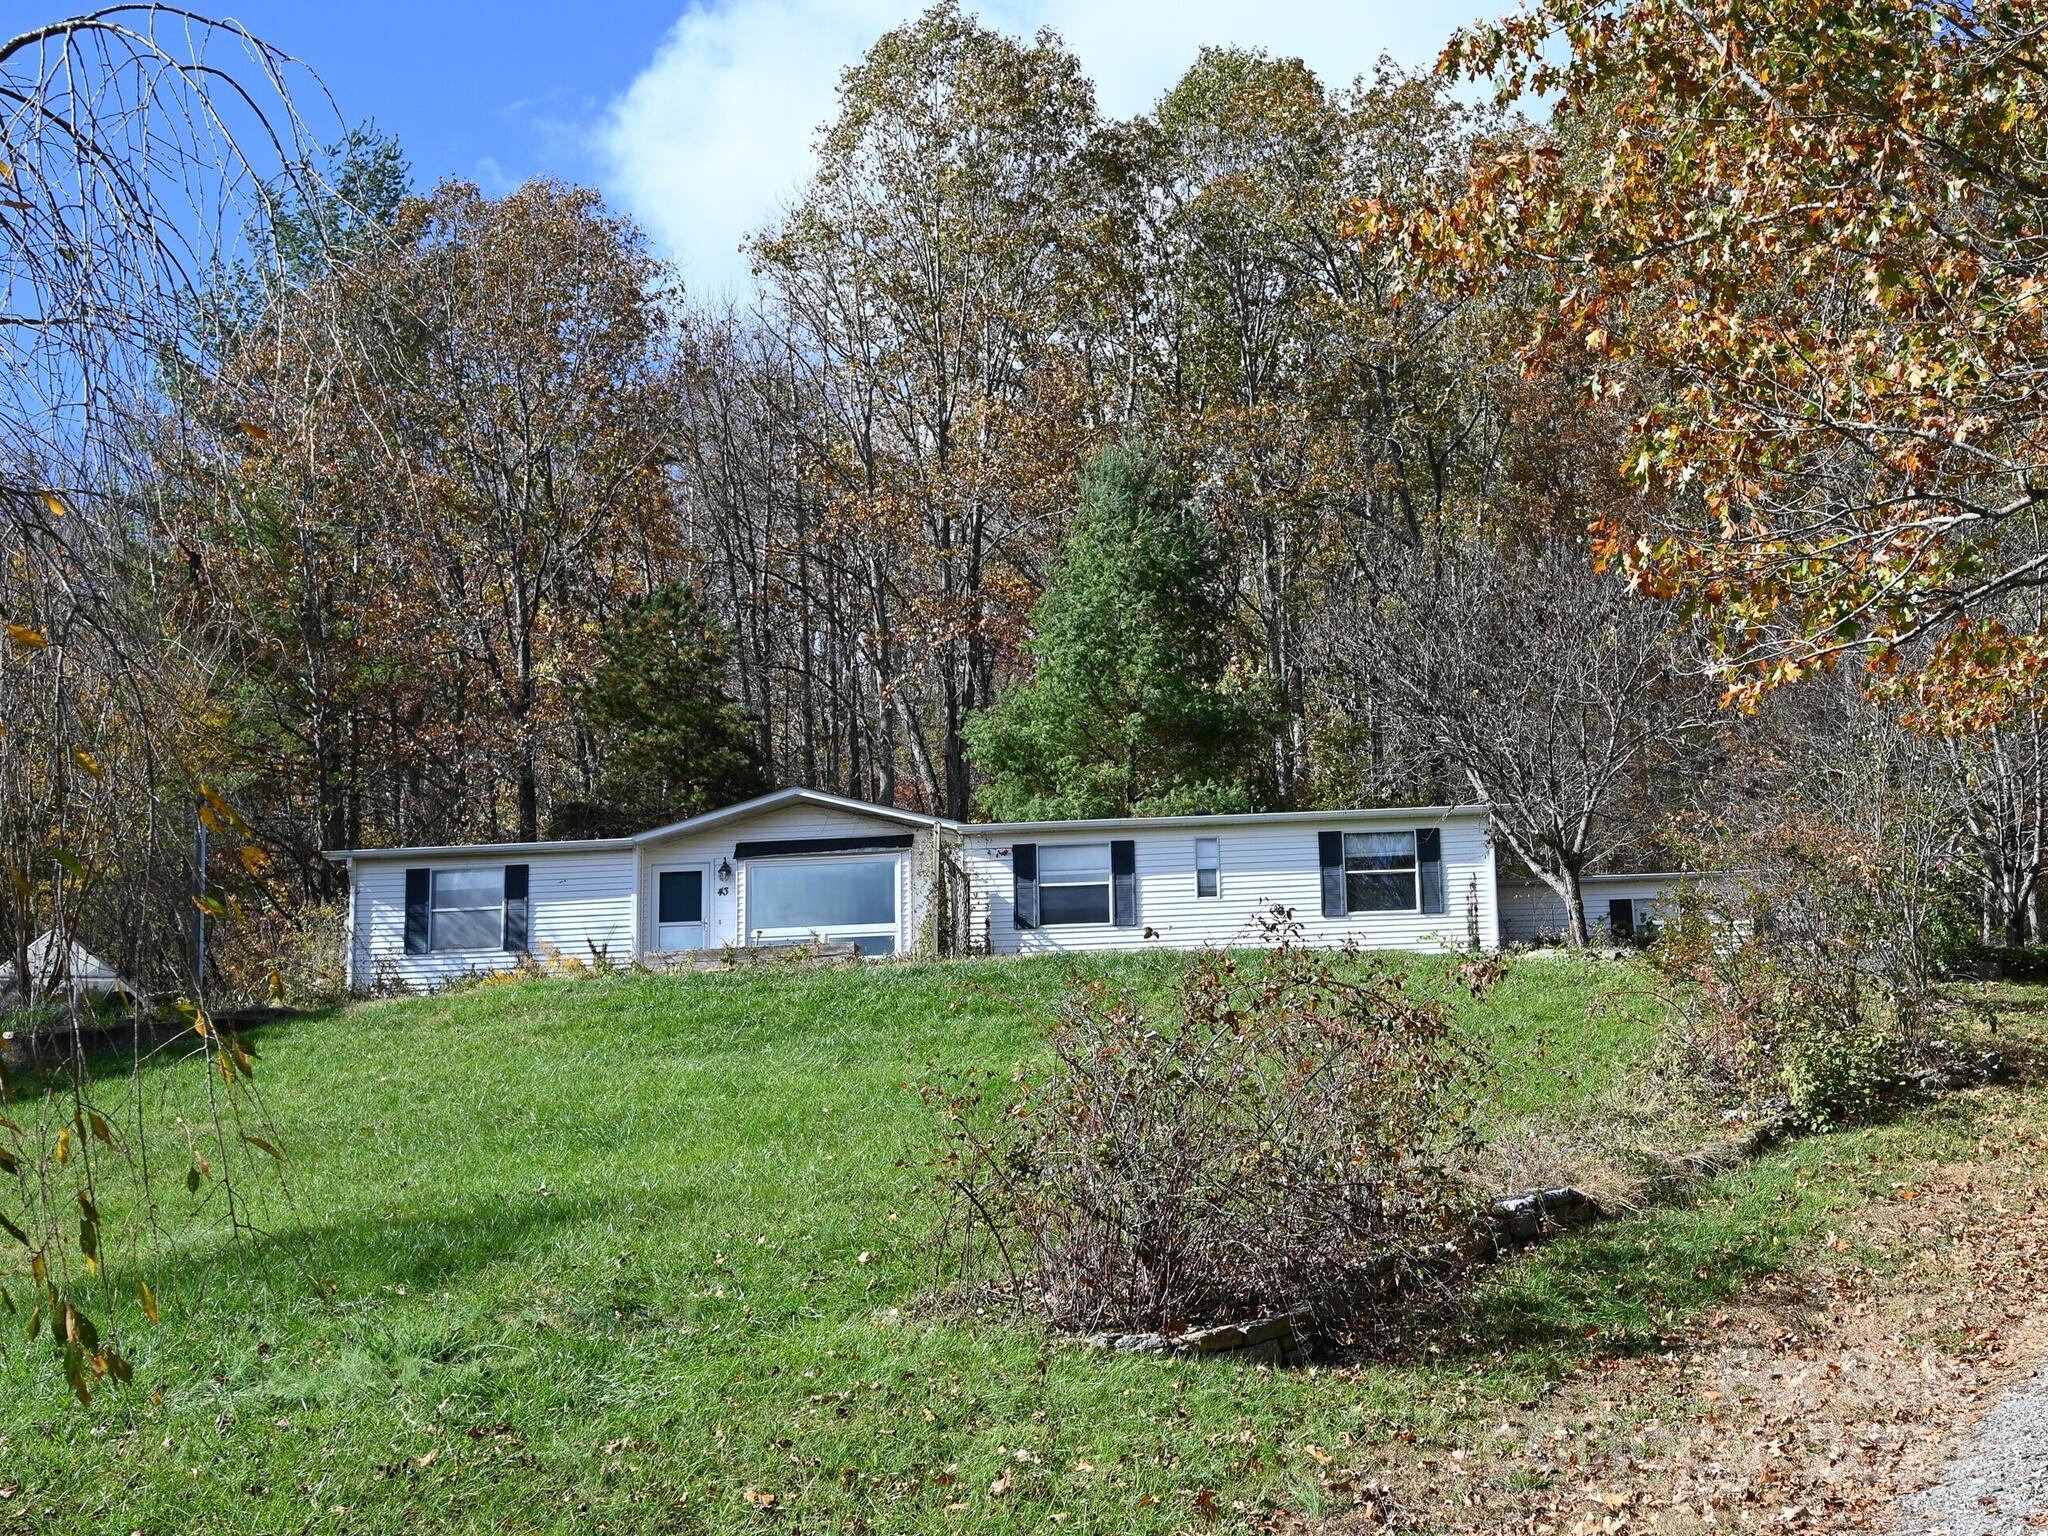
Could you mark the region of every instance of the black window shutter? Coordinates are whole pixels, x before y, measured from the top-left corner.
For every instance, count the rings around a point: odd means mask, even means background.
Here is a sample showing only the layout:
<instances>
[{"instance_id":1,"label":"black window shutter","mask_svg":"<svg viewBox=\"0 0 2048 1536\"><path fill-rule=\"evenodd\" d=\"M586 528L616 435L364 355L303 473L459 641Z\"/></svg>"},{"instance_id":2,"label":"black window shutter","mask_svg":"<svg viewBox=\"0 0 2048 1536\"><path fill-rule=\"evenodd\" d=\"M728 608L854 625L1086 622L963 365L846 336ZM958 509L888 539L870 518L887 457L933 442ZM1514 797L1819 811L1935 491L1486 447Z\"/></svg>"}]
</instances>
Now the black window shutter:
<instances>
[{"instance_id":1,"label":"black window shutter","mask_svg":"<svg viewBox=\"0 0 2048 1536\"><path fill-rule=\"evenodd\" d=\"M405 872L404 952L408 954L424 954L429 952L430 936L431 872L425 868L408 868Z\"/></svg>"},{"instance_id":2,"label":"black window shutter","mask_svg":"<svg viewBox=\"0 0 2048 1536\"><path fill-rule=\"evenodd\" d=\"M1424 914L1444 914L1447 908L1440 828L1424 828L1416 832L1420 885L1420 907Z\"/></svg>"},{"instance_id":3,"label":"black window shutter","mask_svg":"<svg viewBox=\"0 0 2048 1536\"><path fill-rule=\"evenodd\" d=\"M1037 850L1035 842L1012 845L1014 918L1015 925L1019 930L1034 929L1039 925L1039 896Z\"/></svg>"},{"instance_id":4,"label":"black window shutter","mask_svg":"<svg viewBox=\"0 0 2048 1536\"><path fill-rule=\"evenodd\" d=\"M503 950L515 953L526 953L529 949L529 866L525 864L510 864L505 867L504 882Z\"/></svg>"},{"instance_id":5,"label":"black window shutter","mask_svg":"<svg viewBox=\"0 0 2048 1536\"><path fill-rule=\"evenodd\" d=\"M1113 901L1112 911L1114 926L1133 927L1138 923L1135 876L1135 840L1113 840L1110 845Z\"/></svg>"},{"instance_id":6,"label":"black window shutter","mask_svg":"<svg viewBox=\"0 0 2048 1536\"><path fill-rule=\"evenodd\" d=\"M1348 915L1342 832L1333 831L1318 832L1318 848L1321 877L1322 914L1326 917L1343 917Z\"/></svg>"}]
</instances>

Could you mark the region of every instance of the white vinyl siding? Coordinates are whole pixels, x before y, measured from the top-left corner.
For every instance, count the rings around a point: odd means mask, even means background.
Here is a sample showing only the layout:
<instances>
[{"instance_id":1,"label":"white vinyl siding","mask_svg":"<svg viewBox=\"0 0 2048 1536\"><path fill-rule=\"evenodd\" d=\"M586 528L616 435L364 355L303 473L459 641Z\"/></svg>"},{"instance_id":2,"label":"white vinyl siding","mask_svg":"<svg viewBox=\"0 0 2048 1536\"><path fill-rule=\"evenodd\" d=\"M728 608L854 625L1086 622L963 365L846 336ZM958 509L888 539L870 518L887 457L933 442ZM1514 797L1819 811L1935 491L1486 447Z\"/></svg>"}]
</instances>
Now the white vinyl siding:
<instances>
[{"instance_id":1,"label":"white vinyl siding","mask_svg":"<svg viewBox=\"0 0 2048 1536\"><path fill-rule=\"evenodd\" d=\"M472 974L512 968L524 957L502 950L502 907L499 930L489 948L404 953L406 868L426 867L433 873L487 872L500 903L504 865L523 862L529 867L528 930L532 958L543 963L555 956L591 961L594 951L621 965L634 960L636 853L630 849L588 852L523 852L488 857L355 857L351 898L352 984L359 988L405 987L425 991Z\"/></svg>"},{"instance_id":2,"label":"white vinyl siding","mask_svg":"<svg viewBox=\"0 0 2048 1536\"><path fill-rule=\"evenodd\" d=\"M470 974L514 967L522 959L497 947L404 953L406 869L457 873L443 884L445 914L469 912L478 936L494 916L502 926L503 868L519 862L529 866L529 940L535 960L604 958L622 965L656 952L662 871L701 870L702 941L686 923L670 923L671 936L714 949L754 941L775 942L815 924L872 950L924 951L935 875L934 835L957 854L965 881L967 945L1000 953L1266 944L1281 911L1309 944L1435 950L1498 946L1501 915L1484 809L1205 818L1022 830L967 827L939 832L879 814L806 800L631 846L375 852L351 855L350 974L354 986L429 989ZM1403 870L1413 872L1414 831L1434 826L1441 834L1446 912L1368 911L1323 917L1319 833L1398 834ZM863 862L890 873L850 877L855 881L894 880L892 919L872 900L841 911L779 909L774 874L767 875L750 919L750 883L784 860L828 867ZM1038 849L1041 907L1049 890L1070 916L1020 933L1014 921L1011 849L1024 841ZM737 843L906 835L915 838L909 850L736 857ZM1126 839L1133 846L1135 911L1130 926L1116 926L1111 846ZM1392 858L1392 842L1370 838L1358 845L1366 857ZM462 891L461 871L488 872L490 889ZM680 915L689 905L680 881L673 892ZM1381 866L1358 874L1398 874Z\"/></svg>"},{"instance_id":3,"label":"white vinyl siding","mask_svg":"<svg viewBox=\"0 0 2048 1536\"><path fill-rule=\"evenodd\" d=\"M1389 816L1220 821L1173 827L1087 830L1090 839L1131 839L1135 852L1136 925L1120 928L1109 922L1051 925L1019 932L1014 922L1012 847L1035 842L1041 863L1040 898L1045 899L1044 858L1051 848L1080 838L1051 831L1024 832L963 829L961 857L969 880L970 942L998 954L1158 947L1255 946L1270 942L1264 925L1276 907L1288 909L1307 943L1421 950L1463 949L1475 929L1481 948L1497 948L1499 937L1495 868L1484 811L1458 811L1425 820L1398 821ZM1431 824L1441 829L1446 913L1360 912L1337 918L1322 917L1318 832L1412 831ZM1221 896L1197 895L1195 836L1217 840Z\"/></svg>"},{"instance_id":4,"label":"white vinyl siding","mask_svg":"<svg viewBox=\"0 0 2048 1536\"><path fill-rule=\"evenodd\" d=\"M1677 874L1587 876L1581 881L1588 925L1597 943L1608 925L1611 900L1631 899L1636 923L1668 921L1672 911L1672 894L1685 876ZM1501 885L1502 930L1504 942L1534 944L1561 941L1568 931L1564 900L1547 886L1530 878L1504 880Z\"/></svg>"}]
</instances>

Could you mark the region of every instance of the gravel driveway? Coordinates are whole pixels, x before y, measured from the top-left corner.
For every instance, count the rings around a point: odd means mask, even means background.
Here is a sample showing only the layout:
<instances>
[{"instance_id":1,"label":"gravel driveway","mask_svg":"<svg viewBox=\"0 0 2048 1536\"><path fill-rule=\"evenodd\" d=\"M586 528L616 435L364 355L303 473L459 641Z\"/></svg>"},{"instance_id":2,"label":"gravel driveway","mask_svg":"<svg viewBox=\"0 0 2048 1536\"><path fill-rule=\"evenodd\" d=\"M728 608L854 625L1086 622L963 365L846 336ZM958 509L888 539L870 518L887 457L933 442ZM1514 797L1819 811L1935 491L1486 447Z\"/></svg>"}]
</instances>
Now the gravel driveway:
<instances>
[{"instance_id":1,"label":"gravel driveway","mask_svg":"<svg viewBox=\"0 0 2048 1536\"><path fill-rule=\"evenodd\" d=\"M1939 1483L1901 1501L1897 1536L2035 1536L2048 1526L2048 1367L2043 1367L2030 1381L2009 1393L1985 1416Z\"/></svg>"}]
</instances>

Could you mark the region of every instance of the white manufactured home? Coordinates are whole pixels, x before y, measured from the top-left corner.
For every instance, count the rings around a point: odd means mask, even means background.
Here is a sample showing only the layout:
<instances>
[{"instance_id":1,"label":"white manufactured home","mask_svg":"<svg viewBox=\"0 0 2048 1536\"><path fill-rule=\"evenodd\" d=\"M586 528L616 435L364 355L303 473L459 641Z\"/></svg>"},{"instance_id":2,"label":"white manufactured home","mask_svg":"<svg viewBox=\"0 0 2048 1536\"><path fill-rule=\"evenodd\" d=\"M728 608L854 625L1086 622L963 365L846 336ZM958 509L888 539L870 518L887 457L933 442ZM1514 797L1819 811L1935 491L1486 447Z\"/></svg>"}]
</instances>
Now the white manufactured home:
<instances>
[{"instance_id":1,"label":"white manufactured home","mask_svg":"<svg viewBox=\"0 0 2048 1536\"><path fill-rule=\"evenodd\" d=\"M1495 949L1508 937L1485 805L997 824L963 823L805 789L788 789L624 839L330 851L349 866L351 894L347 963L350 986L426 988L535 959L659 963L696 953L832 940L869 955L1056 952L1257 944L1282 910L1311 944L1423 950Z\"/></svg>"}]
</instances>

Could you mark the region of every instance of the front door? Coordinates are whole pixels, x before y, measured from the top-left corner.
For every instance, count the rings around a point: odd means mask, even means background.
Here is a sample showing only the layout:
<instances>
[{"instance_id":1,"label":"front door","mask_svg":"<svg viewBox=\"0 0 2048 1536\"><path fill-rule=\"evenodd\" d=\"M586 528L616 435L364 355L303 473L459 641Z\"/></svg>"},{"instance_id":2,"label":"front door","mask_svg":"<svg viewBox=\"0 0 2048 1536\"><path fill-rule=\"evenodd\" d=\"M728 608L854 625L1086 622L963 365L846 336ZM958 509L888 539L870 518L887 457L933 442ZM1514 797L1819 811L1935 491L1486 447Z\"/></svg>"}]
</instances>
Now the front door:
<instances>
[{"instance_id":1,"label":"front door","mask_svg":"<svg viewBox=\"0 0 2048 1536\"><path fill-rule=\"evenodd\" d=\"M703 865L658 867L654 872L655 949L662 951L682 951L704 949L708 944L707 909L708 871Z\"/></svg>"}]
</instances>

